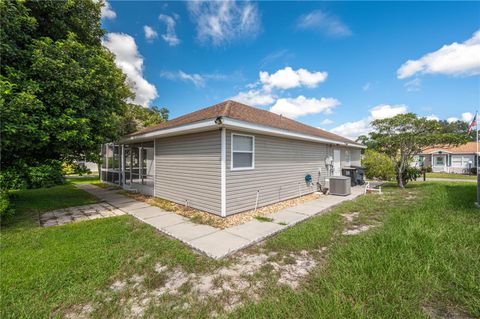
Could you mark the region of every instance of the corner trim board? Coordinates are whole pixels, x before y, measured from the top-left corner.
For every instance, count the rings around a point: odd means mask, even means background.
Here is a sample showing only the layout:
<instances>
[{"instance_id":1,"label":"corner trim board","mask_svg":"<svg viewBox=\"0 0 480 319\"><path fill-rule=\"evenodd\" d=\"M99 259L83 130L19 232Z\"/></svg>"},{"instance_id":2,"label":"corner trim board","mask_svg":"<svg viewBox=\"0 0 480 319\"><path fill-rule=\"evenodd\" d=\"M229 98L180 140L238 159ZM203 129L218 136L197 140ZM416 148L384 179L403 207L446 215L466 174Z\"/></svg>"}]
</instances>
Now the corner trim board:
<instances>
[{"instance_id":1,"label":"corner trim board","mask_svg":"<svg viewBox=\"0 0 480 319\"><path fill-rule=\"evenodd\" d=\"M222 217L226 217L226 128L222 126L221 133L221 215Z\"/></svg>"}]
</instances>

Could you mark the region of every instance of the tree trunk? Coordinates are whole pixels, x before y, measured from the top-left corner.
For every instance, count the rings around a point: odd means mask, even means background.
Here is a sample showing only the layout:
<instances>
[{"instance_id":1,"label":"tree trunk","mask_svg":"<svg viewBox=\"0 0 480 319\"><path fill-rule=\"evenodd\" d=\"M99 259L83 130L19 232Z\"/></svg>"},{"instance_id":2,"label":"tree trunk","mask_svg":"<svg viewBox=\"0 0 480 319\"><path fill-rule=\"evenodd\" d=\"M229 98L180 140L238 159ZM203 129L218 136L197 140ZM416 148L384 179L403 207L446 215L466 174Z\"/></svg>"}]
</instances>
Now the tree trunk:
<instances>
[{"instance_id":1,"label":"tree trunk","mask_svg":"<svg viewBox=\"0 0 480 319\"><path fill-rule=\"evenodd\" d=\"M397 169L397 183L398 187L403 188L404 188L403 175L402 169L403 168L399 167Z\"/></svg>"}]
</instances>

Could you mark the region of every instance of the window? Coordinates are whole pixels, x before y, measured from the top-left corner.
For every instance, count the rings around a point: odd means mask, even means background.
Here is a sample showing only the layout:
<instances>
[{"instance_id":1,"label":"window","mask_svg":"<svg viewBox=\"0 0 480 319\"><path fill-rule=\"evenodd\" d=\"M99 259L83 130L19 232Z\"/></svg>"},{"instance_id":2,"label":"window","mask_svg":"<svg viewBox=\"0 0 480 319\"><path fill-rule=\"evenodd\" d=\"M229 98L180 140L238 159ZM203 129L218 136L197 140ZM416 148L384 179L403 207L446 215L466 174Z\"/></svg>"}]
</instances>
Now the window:
<instances>
[{"instance_id":1,"label":"window","mask_svg":"<svg viewBox=\"0 0 480 319\"><path fill-rule=\"evenodd\" d=\"M231 158L232 156L231 165L231 170L254 169L254 136L236 134L232 134L232 146Z\"/></svg>"},{"instance_id":2,"label":"window","mask_svg":"<svg viewBox=\"0 0 480 319\"><path fill-rule=\"evenodd\" d=\"M351 157L350 152L349 150L345 150L345 165L349 167L350 165L351 167Z\"/></svg>"},{"instance_id":3,"label":"window","mask_svg":"<svg viewBox=\"0 0 480 319\"><path fill-rule=\"evenodd\" d=\"M435 156L436 162L436 166L443 166L445 165L444 158L443 156L437 156L436 158Z\"/></svg>"}]
</instances>

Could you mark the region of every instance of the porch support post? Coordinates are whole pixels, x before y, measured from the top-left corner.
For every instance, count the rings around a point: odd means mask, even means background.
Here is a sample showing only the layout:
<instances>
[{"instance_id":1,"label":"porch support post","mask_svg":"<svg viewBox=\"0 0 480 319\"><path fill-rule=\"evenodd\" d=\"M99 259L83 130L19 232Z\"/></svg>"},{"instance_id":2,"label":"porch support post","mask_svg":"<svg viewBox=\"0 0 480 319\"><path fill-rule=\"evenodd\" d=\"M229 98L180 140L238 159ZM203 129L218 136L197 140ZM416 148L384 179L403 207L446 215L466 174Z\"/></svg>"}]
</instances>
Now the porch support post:
<instances>
[{"instance_id":1,"label":"porch support post","mask_svg":"<svg viewBox=\"0 0 480 319\"><path fill-rule=\"evenodd\" d=\"M130 177L129 175L130 179L130 189L132 185L133 173L132 175L133 171L133 148L130 144L129 148L130 150L130 163L129 167Z\"/></svg>"},{"instance_id":2,"label":"porch support post","mask_svg":"<svg viewBox=\"0 0 480 319\"><path fill-rule=\"evenodd\" d=\"M221 133L221 215L222 217L226 217L226 128L222 126Z\"/></svg>"},{"instance_id":3,"label":"porch support post","mask_svg":"<svg viewBox=\"0 0 480 319\"><path fill-rule=\"evenodd\" d=\"M125 157L124 146L122 143L121 148L121 166L120 177L121 175L120 181L120 185L123 187L125 183Z\"/></svg>"},{"instance_id":4,"label":"porch support post","mask_svg":"<svg viewBox=\"0 0 480 319\"><path fill-rule=\"evenodd\" d=\"M143 183L143 147L139 147L139 175L141 182L142 185Z\"/></svg>"}]
</instances>

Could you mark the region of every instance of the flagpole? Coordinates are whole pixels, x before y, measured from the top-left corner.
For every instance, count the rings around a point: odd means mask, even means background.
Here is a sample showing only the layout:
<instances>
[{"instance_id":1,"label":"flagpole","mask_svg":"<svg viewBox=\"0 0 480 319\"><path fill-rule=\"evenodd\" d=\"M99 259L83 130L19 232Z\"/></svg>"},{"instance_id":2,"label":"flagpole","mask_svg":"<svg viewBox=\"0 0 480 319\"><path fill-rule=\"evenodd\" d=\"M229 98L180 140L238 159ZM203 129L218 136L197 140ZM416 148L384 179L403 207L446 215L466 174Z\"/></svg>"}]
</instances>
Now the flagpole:
<instances>
[{"instance_id":1,"label":"flagpole","mask_svg":"<svg viewBox=\"0 0 480 319\"><path fill-rule=\"evenodd\" d=\"M476 163L477 181L477 199L476 203L475 203L478 208L480 208L480 171L478 166L479 160L479 153L478 155L479 149L479 142L478 123L479 119L478 118L478 111L477 109L475 118L476 122L476 157L475 155L476 161L475 165Z\"/></svg>"}]
</instances>

